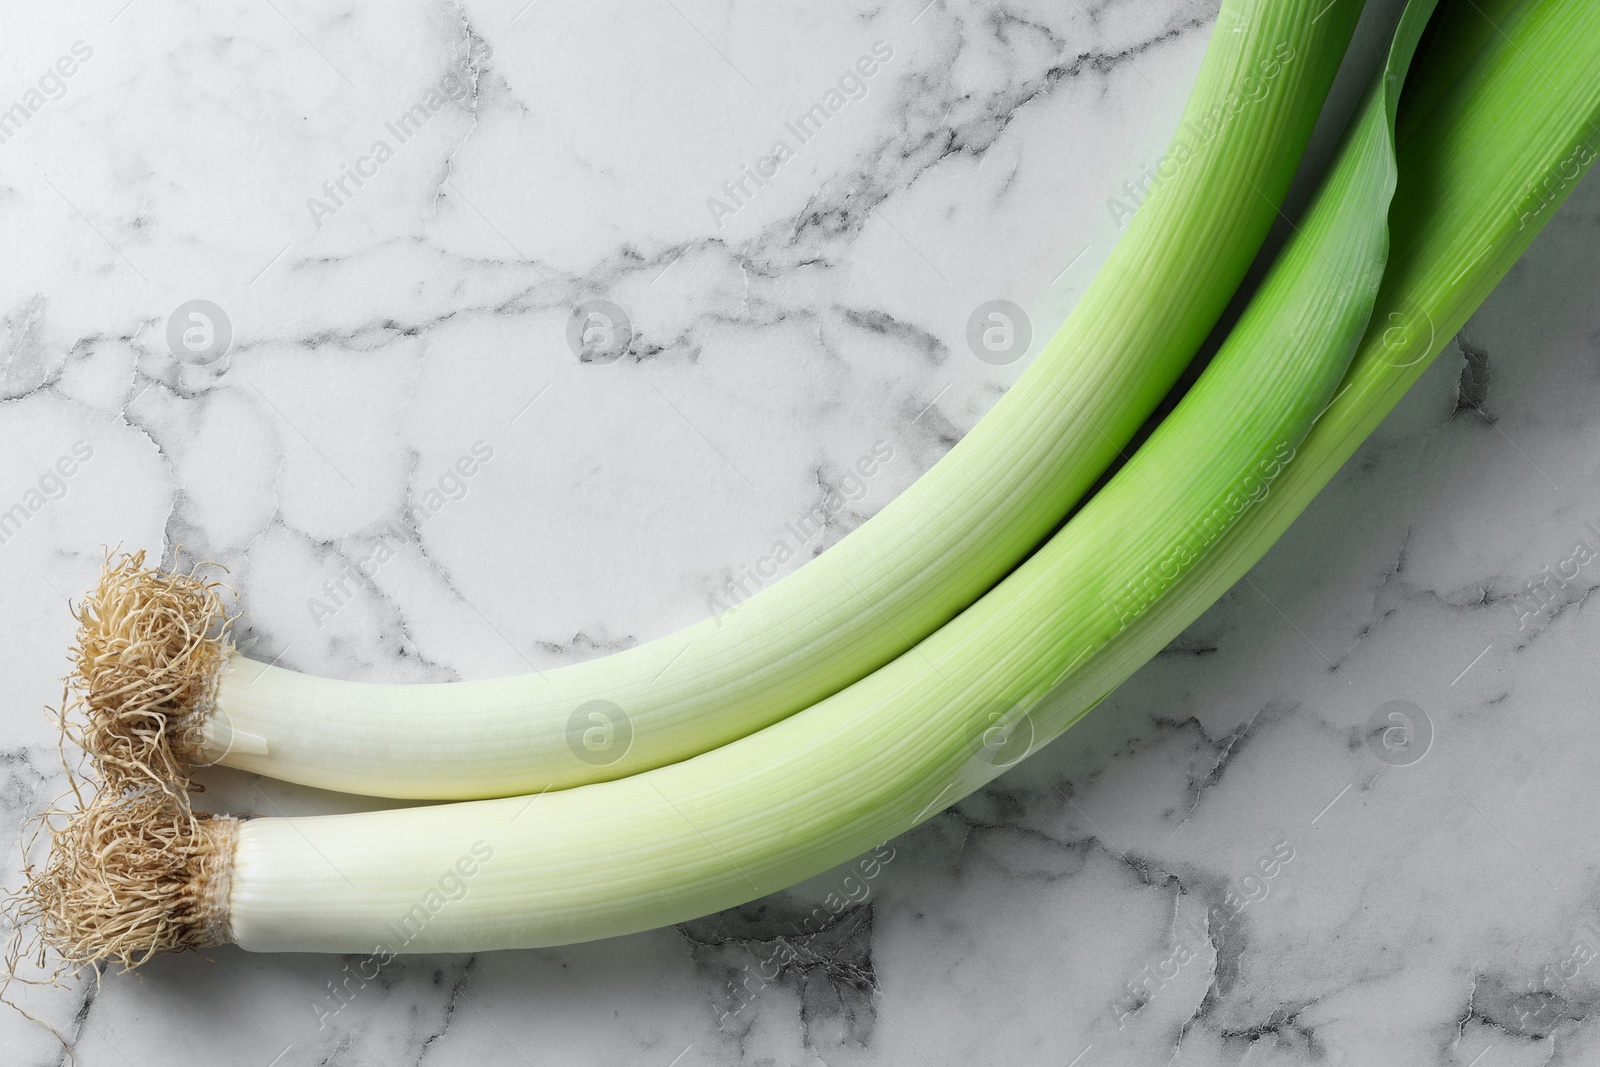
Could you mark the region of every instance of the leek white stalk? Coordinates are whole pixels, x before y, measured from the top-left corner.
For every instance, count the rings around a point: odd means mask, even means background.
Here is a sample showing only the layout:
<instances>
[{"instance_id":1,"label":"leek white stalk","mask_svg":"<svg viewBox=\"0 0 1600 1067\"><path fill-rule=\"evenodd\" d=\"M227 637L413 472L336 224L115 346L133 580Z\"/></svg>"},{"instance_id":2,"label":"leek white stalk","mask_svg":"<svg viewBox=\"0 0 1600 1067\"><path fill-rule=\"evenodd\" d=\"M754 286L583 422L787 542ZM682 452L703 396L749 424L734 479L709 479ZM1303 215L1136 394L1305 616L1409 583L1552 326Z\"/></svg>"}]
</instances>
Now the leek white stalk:
<instances>
[{"instance_id":1,"label":"leek white stalk","mask_svg":"<svg viewBox=\"0 0 1600 1067\"><path fill-rule=\"evenodd\" d=\"M1525 0L1472 64L1424 63L1416 78L1447 82L1426 114L1408 118L1396 186L1391 139L1395 90L1431 2L1408 7L1388 61L1312 207L1211 367L1140 451L1053 539L987 596L909 653L839 694L760 732L675 766L569 791L377 813L242 822L209 816L185 825L182 798L158 793L98 799L62 837L64 862L34 882L41 900L107 901L102 882L130 876L106 845L151 826L189 826L184 842L151 850L189 864L169 909L155 908L156 891L104 915L54 910L56 941L83 956L135 957L188 922L192 939L225 937L248 949L395 953L547 945L611 936L716 911L814 875L918 823L1062 731L1181 626L1195 597L1216 596L1314 495L1525 248L1600 145L1600 11L1585 0ZM136 931L126 917L156 912L168 925ZM1449 17L1478 17L1472 0L1445 1ZM1435 332L1396 329L1394 316L1433 323ZM1550 192L1535 210L1518 210L1531 187ZM1334 400L1321 407L1354 349L1354 359ZM1281 442L1292 442L1295 458L1273 466ZM1386 236L1392 243L1374 303Z\"/></svg>"},{"instance_id":2,"label":"leek white stalk","mask_svg":"<svg viewBox=\"0 0 1600 1067\"><path fill-rule=\"evenodd\" d=\"M110 780L182 784L191 764L218 763L298 783L377 796L444 799L519 794L615 778L682 760L758 730L839 691L904 652L984 594L1043 541L1104 472L1186 367L1233 294L1275 216L1362 8L1358 0L1224 0L1194 91L1156 186L1067 322L1003 399L945 458L871 520L799 571L717 618L628 651L534 675L454 684L386 685L317 678L248 659L229 647L216 586L200 578L144 570L142 554L109 566L100 588L80 609L79 684L89 720L80 737Z\"/></svg>"}]
</instances>

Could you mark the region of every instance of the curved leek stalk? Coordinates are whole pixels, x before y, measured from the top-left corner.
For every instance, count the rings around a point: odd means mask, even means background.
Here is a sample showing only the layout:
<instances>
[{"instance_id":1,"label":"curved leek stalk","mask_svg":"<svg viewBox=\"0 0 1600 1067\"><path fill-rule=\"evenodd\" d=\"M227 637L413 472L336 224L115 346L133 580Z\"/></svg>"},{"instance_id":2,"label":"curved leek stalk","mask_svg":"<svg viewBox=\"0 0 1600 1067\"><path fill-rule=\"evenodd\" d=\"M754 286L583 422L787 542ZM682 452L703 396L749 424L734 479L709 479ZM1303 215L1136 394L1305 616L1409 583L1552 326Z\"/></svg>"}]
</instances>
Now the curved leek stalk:
<instances>
[{"instance_id":1,"label":"curved leek stalk","mask_svg":"<svg viewBox=\"0 0 1600 1067\"><path fill-rule=\"evenodd\" d=\"M947 456L872 519L799 571L719 617L634 649L536 675L452 684L384 685L318 678L254 661L227 649L213 592L199 579L142 571L142 556L112 568L80 613L80 672L90 722L82 737L110 780L186 781L186 764L218 763L316 787L381 796L446 799L517 794L617 778L681 760L740 738L829 696L899 656L989 590L1047 537L1106 469L1176 380L1217 320L1263 241L1309 136L1362 7L1356 0L1225 0L1193 94L1153 192L1068 320L1011 390Z\"/></svg>"}]
</instances>

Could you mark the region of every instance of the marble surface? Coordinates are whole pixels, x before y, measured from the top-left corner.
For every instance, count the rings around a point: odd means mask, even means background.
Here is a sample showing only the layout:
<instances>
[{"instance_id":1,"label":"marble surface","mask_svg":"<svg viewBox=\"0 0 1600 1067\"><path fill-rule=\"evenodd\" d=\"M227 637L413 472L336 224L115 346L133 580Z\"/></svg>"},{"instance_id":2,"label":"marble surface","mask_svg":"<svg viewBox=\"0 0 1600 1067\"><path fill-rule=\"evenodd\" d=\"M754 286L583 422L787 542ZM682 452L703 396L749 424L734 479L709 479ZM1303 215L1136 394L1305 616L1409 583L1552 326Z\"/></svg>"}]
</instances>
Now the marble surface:
<instances>
[{"instance_id":1,"label":"marble surface","mask_svg":"<svg viewBox=\"0 0 1600 1067\"><path fill-rule=\"evenodd\" d=\"M704 617L715 590L830 492L849 500L803 555L823 550L938 460L1021 371L973 358L966 320L985 300L1013 300L1045 335L1072 306L1119 232L1106 202L1161 152L1209 36L1216 0L919 1L842 8L697 0L338 3L100 0L9 11L0 45L0 103L27 113L0 145L0 210L11 251L0 273L0 506L23 508L0 548L4 646L0 826L18 827L66 782L43 706L57 698L72 626L64 599L88 588L106 544L224 562L246 605L250 651L299 669L357 678L434 680L507 674L620 649ZM336 1014L325 1011L346 959L217 951L12 997L65 1034L80 1064L612 1064L1511 1065L1600 1063L1600 852L1593 567L1572 562L1577 542L1600 548L1599 186L1585 185L1415 390L1245 582L1083 723L993 785L888 846L841 915L817 910L849 868L732 912L648 934L559 950L397 959ZM362 803L216 772L208 796L222 807L316 811ZM568 346L574 307L603 299L628 316L627 352ZM49 1031L0 1011L0 1061L29 1067L65 1061ZM1388 761L1362 741L1370 721L1398 710L1427 744ZM844 482L848 465L882 439L896 457L862 488ZM833 90L845 101L803 144L785 125ZM383 546L393 558L348 597L326 586ZM782 138L793 148L765 185L737 184ZM1565 563L1579 573L1543 606L1527 590ZM475 447L491 455L465 480L451 466Z\"/></svg>"}]
</instances>

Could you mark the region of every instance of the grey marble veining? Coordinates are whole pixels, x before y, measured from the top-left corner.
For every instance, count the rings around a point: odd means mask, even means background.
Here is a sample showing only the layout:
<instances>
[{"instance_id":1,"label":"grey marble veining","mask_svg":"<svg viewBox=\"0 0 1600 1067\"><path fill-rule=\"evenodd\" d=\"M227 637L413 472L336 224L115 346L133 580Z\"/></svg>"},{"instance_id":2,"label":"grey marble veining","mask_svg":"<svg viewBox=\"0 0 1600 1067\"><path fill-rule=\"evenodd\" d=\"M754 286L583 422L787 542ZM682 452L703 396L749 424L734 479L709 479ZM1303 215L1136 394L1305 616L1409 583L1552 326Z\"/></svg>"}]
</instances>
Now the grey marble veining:
<instances>
[{"instance_id":1,"label":"grey marble veining","mask_svg":"<svg viewBox=\"0 0 1600 1067\"><path fill-rule=\"evenodd\" d=\"M787 539L795 568L876 511L959 440L1021 370L972 357L966 320L986 300L1013 300L1045 336L1071 307L1120 232L1109 202L1162 152L1210 33L1216 0L889 4L834 11L803 4L477 2L189 4L109 0L12 12L1 45L0 108L24 105L0 145L0 208L11 250L0 284L0 510L22 507L0 546L5 648L0 825L18 827L65 786L50 722L73 625L64 600L89 587L106 544L220 561L249 609L241 635L255 655L317 673L390 681L491 677L622 649L705 617L728 584ZM1600 925L1594 591L1600 547L1599 186L1583 186L1450 349L1245 582L1082 723L991 786L871 855L787 892L671 929L566 949L396 959L345 1001L329 996L355 960L218 951L13 997L69 1038L80 1064L632 1064L1509 1065L1600 1063ZM300 812L379 805L216 772L206 797L221 808ZM626 313L627 346L581 361L568 343L573 307L593 299ZM1432 738L1419 762L1387 762L1366 740L1384 709L1400 708ZM48 1030L0 1012L5 1064L64 1062ZM893 457L859 484L849 466L881 442ZM828 521L801 537L792 524L822 507ZM826 121L794 123L834 92Z\"/></svg>"}]
</instances>

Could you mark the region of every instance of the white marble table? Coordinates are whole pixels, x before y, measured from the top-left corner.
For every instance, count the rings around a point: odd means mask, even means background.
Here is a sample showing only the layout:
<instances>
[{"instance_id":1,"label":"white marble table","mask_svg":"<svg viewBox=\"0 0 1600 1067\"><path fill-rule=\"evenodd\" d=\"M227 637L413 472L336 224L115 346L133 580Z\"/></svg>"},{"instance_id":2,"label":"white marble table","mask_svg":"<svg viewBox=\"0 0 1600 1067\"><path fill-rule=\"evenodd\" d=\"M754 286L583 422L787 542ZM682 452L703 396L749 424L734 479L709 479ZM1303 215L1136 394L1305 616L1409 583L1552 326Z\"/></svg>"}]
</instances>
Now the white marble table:
<instances>
[{"instance_id":1,"label":"white marble table","mask_svg":"<svg viewBox=\"0 0 1600 1067\"><path fill-rule=\"evenodd\" d=\"M804 560L859 523L945 453L1021 371L975 359L965 340L969 314L993 298L1017 302L1045 336L1072 306L1119 232L1108 201L1162 150L1207 41L1216 0L1074 0L999 5L913 0L852 10L691 0L345 3L100 0L7 14L0 105L26 105L0 149L0 208L10 249L0 276L0 509L24 505L0 547L4 647L0 825L14 829L64 788L52 727L37 710L57 698L72 626L64 600L89 586L105 545L187 552L231 567L255 653L299 669L358 678L435 680L504 674L620 649L704 617L718 589L786 537ZM1599 185L1580 192L1391 418L1244 583L1077 728L990 787L889 846L863 901L812 922L841 874L682 927L568 949L397 960L333 1016L322 1010L345 959L220 951L14 997L68 1036L82 1065L571 1064L1511 1065L1599 1063L1600 850L1593 565L1536 613L1518 594L1600 537ZM597 298L626 311L632 346L619 360L578 361L566 340L574 306ZM216 772L207 797L221 807L315 811L361 803ZM1382 762L1361 739L1373 715L1395 700L1432 741L1420 762ZM32 1067L63 1060L48 1031L0 1012L0 1061ZM894 454L869 483L846 482L846 467L880 441ZM802 140L789 124L833 89L843 102ZM796 536L792 520L841 497L825 532ZM382 546L394 554L368 583L338 582ZM783 139L791 149L763 186L745 177ZM473 448L490 455L467 480L449 472Z\"/></svg>"}]
</instances>

